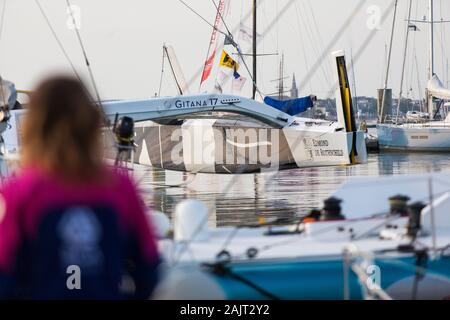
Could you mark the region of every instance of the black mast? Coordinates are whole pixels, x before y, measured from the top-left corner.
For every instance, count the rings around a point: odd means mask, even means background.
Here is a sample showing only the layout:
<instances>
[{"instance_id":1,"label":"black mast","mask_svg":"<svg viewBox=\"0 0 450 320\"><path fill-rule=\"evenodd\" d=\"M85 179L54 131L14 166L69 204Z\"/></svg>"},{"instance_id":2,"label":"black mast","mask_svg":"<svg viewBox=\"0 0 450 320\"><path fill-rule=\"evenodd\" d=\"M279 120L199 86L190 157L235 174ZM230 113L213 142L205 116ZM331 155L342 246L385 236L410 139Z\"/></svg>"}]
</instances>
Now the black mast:
<instances>
[{"instance_id":1,"label":"black mast","mask_svg":"<svg viewBox=\"0 0 450 320\"><path fill-rule=\"evenodd\" d=\"M253 89L252 98L255 99L257 87L256 88L257 78L257 0L253 0Z\"/></svg>"}]
</instances>

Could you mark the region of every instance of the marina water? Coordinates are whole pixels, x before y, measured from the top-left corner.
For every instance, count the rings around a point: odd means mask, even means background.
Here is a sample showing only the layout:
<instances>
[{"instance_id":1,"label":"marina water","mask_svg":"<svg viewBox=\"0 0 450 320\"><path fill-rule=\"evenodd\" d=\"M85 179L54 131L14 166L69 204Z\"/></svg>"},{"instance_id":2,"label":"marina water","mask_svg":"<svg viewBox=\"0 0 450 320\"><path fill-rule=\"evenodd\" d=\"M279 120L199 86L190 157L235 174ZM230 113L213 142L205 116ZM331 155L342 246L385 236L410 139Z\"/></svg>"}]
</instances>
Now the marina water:
<instances>
[{"instance_id":1,"label":"marina water","mask_svg":"<svg viewBox=\"0 0 450 320\"><path fill-rule=\"evenodd\" d=\"M382 152L369 155L367 163L353 166L323 167L296 169L280 171L274 174L264 173L235 175L215 174L196 174L154 169L135 165L135 175L142 189L147 204L156 210L166 213L171 217L176 204L185 198L194 198L205 202L210 209L209 223L211 227L256 224L258 220L258 214L267 217L283 217L302 216L312 209L321 207L323 200L339 187L341 183L354 176L370 176L395 175L421 173L432 171L444 171L450 169L450 156L445 153L420 153Z\"/></svg>"}]
</instances>

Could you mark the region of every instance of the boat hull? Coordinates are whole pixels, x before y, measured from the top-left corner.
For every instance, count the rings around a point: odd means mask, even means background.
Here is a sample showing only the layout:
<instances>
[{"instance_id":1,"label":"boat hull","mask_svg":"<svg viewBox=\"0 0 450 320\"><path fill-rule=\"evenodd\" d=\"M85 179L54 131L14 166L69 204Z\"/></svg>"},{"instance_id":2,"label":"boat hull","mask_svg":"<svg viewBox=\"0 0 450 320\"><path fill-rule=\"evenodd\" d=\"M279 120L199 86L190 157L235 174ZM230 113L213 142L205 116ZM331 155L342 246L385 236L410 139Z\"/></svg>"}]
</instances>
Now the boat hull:
<instances>
[{"instance_id":1,"label":"boat hull","mask_svg":"<svg viewBox=\"0 0 450 320\"><path fill-rule=\"evenodd\" d=\"M230 271L219 274L212 273L214 279L224 291L226 299L270 299L264 292L280 299L337 300L344 299L344 263L341 256L318 259L307 259L303 258L281 261L269 261L263 262L259 261L238 263L232 263L228 266ZM381 259L375 259L373 263L377 268L378 275L374 273L373 281L380 281L380 286L392 299L448 299L450 295L450 286L448 282L439 281L431 274L438 274L446 276L450 276L450 259L446 257L428 261L426 268L429 275L423 278L415 279L415 267L416 259L414 255L405 257L388 257ZM348 279L349 299L358 300L364 298L362 287L355 273L350 270ZM236 275L264 290L262 292L235 277ZM418 280L416 297L413 289L415 280ZM435 285L437 280L440 285Z\"/></svg>"},{"instance_id":2,"label":"boat hull","mask_svg":"<svg viewBox=\"0 0 450 320\"><path fill-rule=\"evenodd\" d=\"M405 127L386 125L377 125L378 139L380 149L391 150L429 151L432 152L445 152L450 151L450 127Z\"/></svg>"},{"instance_id":3,"label":"boat hull","mask_svg":"<svg viewBox=\"0 0 450 320\"><path fill-rule=\"evenodd\" d=\"M247 173L285 169L322 166L345 165L366 162L367 156L363 132L352 133L324 131L307 129L303 130L288 128L280 129L260 126L235 126L218 122L213 119L197 119L187 121L179 125L163 125L150 121L141 122L136 124L136 141L137 147L133 161L137 163L169 170L212 173ZM356 151L353 160L351 156L353 146Z\"/></svg>"}]
</instances>

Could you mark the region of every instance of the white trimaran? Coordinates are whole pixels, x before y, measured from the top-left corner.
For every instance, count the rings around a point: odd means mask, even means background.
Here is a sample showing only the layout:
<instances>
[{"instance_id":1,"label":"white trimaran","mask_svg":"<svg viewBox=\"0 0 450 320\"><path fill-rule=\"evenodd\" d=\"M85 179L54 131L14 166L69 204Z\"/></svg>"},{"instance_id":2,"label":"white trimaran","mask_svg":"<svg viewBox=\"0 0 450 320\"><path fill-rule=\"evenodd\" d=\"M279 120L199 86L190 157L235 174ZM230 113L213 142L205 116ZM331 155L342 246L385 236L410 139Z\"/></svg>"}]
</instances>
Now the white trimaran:
<instances>
[{"instance_id":1,"label":"white trimaran","mask_svg":"<svg viewBox=\"0 0 450 320\"><path fill-rule=\"evenodd\" d=\"M444 105L446 101L450 100L450 90L444 86L435 73L434 44L434 24L436 23L434 19L434 0L429 0L429 14L428 21L424 21L429 24L429 76L427 88L427 101L429 120L417 123L399 123L398 114L397 110L397 120L391 124L384 124L382 123L377 125L378 136L380 148L387 149L398 149L420 151L450 151L450 114L447 114L444 120L434 120L437 111L434 107L434 100L439 99L440 106ZM408 32L410 27L409 18L407 24ZM409 4L411 10L412 0ZM401 103L399 101L397 109ZM408 40L406 38L406 46ZM402 58L406 59L406 55ZM400 95L399 100L402 100Z\"/></svg>"},{"instance_id":2,"label":"white trimaran","mask_svg":"<svg viewBox=\"0 0 450 320\"><path fill-rule=\"evenodd\" d=\"M133 160L138 163L166 169L193 172L224 173L240 173L287 168L335 165L347 165L365 162L367 158L364 138L364 134L356 129L345 61L344 53L339 51L332 54L338 86L336 94L336 102L338 118L337 122L297 117L276 108L255 100L233 95L223 94L214 90L210 93L153 98L149 99L102 102L103 111L112 122L117 115L131 117L136 123L136 142L138 146ZM11 110L9 124L3 134L5 154L16 154L20 147L20 121L24 110ZM205 71L210 63L212 68L219 63L229 66L229 62L222 61L225 53L218 41L218 27L222 21L226 0L220 0L215 24L213 28L215 42L213 52L205 64ZM228 40L236 45L230 34L225 37L224 46ZM254 91L258 89L254 81ZM215 81L218 83L219 72Z\"/></svg>"}]
</instances>

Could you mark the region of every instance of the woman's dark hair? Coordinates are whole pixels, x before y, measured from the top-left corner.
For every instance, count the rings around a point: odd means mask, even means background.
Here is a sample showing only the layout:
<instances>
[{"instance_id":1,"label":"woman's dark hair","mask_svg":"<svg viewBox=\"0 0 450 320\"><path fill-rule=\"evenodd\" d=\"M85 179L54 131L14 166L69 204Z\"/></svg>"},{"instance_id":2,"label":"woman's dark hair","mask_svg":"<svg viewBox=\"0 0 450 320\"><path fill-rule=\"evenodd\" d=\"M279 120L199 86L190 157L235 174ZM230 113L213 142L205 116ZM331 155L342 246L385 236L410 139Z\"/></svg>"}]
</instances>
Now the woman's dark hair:
<instances>
[{"instance_id":1,"label":"woman's dark hair","mask_svg":"<svg viewBox=\"0 0 450 320\"><path fill-rule=\"evenodd\" d=\"M84 180L96 177L102 165L101 129L102 125L102 114L82 83L76 79L66 76L57 76L48 79L39 84L35 91L31 94L29 107L24 121L22 134L23 142L22 156L24 165L36 166L71 180Z\"/></svg>"}]
</instances>

